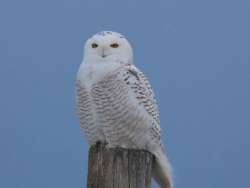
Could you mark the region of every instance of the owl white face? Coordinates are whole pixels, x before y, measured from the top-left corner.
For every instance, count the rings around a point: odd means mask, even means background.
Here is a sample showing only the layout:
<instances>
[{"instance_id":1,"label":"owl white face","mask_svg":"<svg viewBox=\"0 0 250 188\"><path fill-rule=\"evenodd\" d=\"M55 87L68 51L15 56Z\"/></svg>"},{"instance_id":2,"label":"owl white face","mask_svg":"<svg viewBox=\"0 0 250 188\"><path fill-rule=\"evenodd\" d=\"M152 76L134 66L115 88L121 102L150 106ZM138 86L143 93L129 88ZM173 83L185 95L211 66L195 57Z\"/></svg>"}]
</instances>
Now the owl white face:
<instances>
[{"instance_id":1,"label":"owl white face","mask_svg":"<svg viewBox=\"0 0 250 188\"><path fill-rule=\"evenodd\" d=\"M103 31L103 32L98 33L93 36L89 39L87 41L85 45L84 56L84 61L94 63L96 63L114 61L119 60L117 61L122 61L128 63L132 63L133 55L132 49L130 44L129 43L121 34L114 32L107 31Z\"/></svg>"}]
</instances>

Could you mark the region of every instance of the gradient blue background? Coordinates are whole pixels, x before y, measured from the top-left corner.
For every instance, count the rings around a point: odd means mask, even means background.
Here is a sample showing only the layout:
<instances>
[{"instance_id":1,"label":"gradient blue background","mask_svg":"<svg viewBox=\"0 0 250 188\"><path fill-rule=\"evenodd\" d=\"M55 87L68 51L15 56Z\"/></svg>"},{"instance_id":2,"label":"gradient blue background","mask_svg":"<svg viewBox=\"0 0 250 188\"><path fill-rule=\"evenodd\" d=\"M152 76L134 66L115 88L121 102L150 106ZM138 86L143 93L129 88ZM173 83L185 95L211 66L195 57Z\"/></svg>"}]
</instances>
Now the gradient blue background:
<instances>
[{"instance_id":1,"label":"gradient blue background","mask_svg":"<svg viewBox=\"0 0 250 188\"><path fill-rule=\"evenodd\" d=\"M250 171L250 0L177 0L145 1L129 0L125 1L111 0L104 1L87 0L0 0L0 187L5 188L60 188L82 188L86 186L87 158L88 148L81 134L74 106L74 87L75 75L82 58L82 50L85 40L92 34L102 30L114 30L123 33L132 43L135 53L135 64L147 74L155 90L160 107L164 142L166 143L170 159L174 167L176 187L211 188L223 188L250 187L249 179Z\"/></svg>"}]
</instances>

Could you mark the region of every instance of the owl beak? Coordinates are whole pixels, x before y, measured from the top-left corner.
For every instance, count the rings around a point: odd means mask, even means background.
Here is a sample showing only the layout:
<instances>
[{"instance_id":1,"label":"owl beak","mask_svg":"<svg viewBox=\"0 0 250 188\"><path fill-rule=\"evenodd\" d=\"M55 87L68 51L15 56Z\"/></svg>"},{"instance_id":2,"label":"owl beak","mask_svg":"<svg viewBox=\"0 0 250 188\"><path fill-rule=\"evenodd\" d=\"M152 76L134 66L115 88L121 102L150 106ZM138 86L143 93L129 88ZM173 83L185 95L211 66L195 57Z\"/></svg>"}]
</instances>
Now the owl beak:
<instances>
[{"instance_id":1,"label":"owl beak","mask_svg":"<svg viewBox=\"0 0 250 188\"><path fill-rule=\"evenodd\" d=\"M102 55L101 55L104 59L107 55L105 53L105 48L103 46L102 51Z\"/></svg>"}]
</instances>

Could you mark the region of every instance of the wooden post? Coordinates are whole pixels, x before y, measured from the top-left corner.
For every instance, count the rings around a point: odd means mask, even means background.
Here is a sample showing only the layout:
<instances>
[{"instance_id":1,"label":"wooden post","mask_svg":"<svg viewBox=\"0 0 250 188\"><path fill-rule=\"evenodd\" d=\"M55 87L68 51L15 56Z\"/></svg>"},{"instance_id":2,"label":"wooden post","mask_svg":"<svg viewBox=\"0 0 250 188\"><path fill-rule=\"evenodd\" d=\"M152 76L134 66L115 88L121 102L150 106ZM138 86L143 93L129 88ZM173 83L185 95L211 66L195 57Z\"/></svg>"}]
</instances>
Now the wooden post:
<instances>
[{"instance_id":1,"label":"wooden post","mask_svg":"<svg viewBox=\"0 0 250 188\"><path fill-rule=\"evenodd\" d=\"M120 148L116 148L110 149L106 148L104 144L98 144L91 147L89 151L88 176L88 180L87 187L90 188L151 188L151 174L153 159L153 155L148 152L144 150L126 149Z\"/></svg>"}]
</instances>

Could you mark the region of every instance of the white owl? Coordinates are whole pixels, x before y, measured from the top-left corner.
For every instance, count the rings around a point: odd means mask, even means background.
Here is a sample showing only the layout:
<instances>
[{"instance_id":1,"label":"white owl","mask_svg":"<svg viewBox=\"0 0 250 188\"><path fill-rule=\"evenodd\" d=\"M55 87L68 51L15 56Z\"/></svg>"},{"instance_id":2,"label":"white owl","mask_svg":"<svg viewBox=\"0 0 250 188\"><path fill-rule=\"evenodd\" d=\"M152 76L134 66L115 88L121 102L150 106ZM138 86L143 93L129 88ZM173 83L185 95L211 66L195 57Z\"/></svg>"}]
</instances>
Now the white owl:
<instances>
[{"instance_id":1,"label":"white owl","mask_svg":"<svg viewBox=\"0 0 250 188\"><path fill-rule=\"evenodd\" d=\"M161 142L160 127L158 108L154 96L154 94L148 81L144 75L133 63L133 52L131 46L124 36L115 32L105 31L96 34L89 39L85 44L84 57L83 62L80 67L77 76L76 90L77 92L77 103L80 120L80 125L83 130L90 145L93 145L99 142L107 143L107 147L118 147L142 149L148 150L155 156L156 160L153 166L153 176L158 183L163 188L172 188L171 169L170 165L168 161Z\"/></svg>"}]
</instances>

